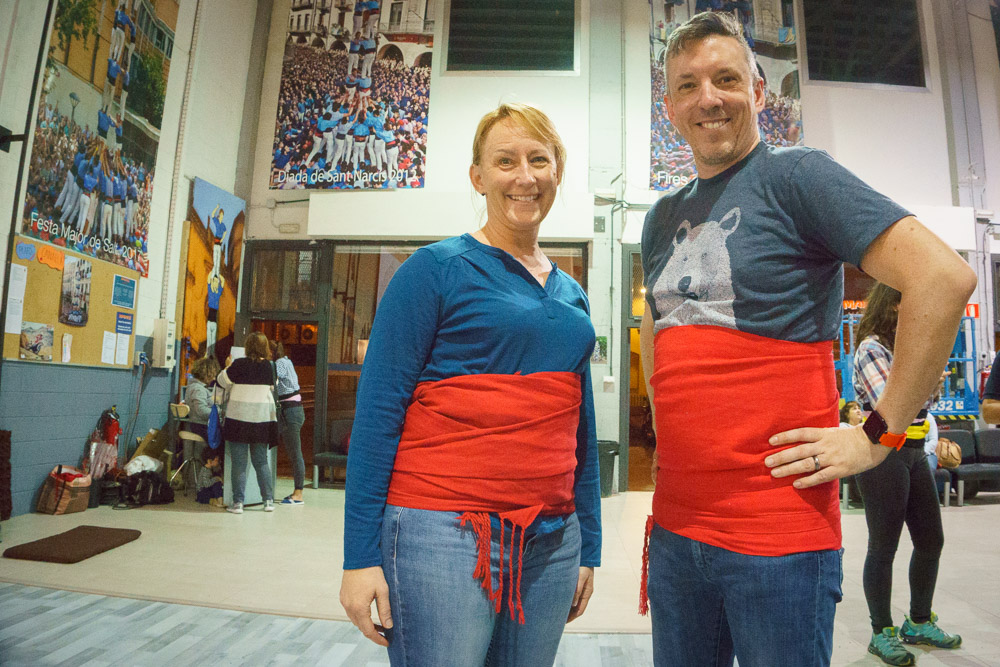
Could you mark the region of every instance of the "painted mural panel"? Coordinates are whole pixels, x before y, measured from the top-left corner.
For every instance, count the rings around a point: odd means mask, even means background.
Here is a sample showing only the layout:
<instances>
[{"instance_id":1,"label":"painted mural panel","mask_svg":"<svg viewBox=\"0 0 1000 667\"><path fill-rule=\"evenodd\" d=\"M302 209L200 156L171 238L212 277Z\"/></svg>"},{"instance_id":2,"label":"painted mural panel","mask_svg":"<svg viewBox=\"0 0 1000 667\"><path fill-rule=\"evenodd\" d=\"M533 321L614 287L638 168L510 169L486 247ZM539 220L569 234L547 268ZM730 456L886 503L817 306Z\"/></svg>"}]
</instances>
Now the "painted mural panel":
<instances>
[{"instance_id":1,"label":"painted mural panel","mask_svg":"<svg viewBox=\"0 0 1000 667\"><path fill-rule=\"evenodd\" d=\"M184 294L184 311L181 329L181 377L186 378L191 363L201 357L214 355L223 366L233 344L238 281L241 268L246 206L244 200L197 177L193 183L188 219L188 239Z\"/></svg>"},{"instance_id":2,"label":"painted mural panel","mask_svg":"<svg viewBox=\"0 0 1000 667\"><path fill-rule=\"evenodd\" d=\"M439 0L319 0L290 3L270 176L271 189L353 189L370 190L423 187L425 182L429 94L433 45L434 19L439 13Z\"/></svg>"},{"instance_id":3,"label":"painted mural panel","mask_svg":"<svg viewBox=\"0 0 1000 667\"><path fill-rule=\"evenodd\" d=\"M759 70L766 84L766 107L759 117L760 136L766 143L777 146L801 145L803 140L793 0L650 0L650 72L652 85L651 108L650 190L671 191L681 187L697 176L694 159L689 146L669 120L664 102L666 90L663 67L666 41L675 29L695 14L706 10L734 13L744 28L744 34L755 53Z\"/></svg>"},{"instance_id":4,"label":"painted mural panel","mask_svg":"<svg viewBox=\"0 0 1000 667\"><path fill-rule=\"evenodd\" d=\"M148 271L147 245L151 191L179 0L52 0L56 3L51 29L51 39L35 126L20 233L140 272L144 277Z\"/></svg>"}]
</instances>

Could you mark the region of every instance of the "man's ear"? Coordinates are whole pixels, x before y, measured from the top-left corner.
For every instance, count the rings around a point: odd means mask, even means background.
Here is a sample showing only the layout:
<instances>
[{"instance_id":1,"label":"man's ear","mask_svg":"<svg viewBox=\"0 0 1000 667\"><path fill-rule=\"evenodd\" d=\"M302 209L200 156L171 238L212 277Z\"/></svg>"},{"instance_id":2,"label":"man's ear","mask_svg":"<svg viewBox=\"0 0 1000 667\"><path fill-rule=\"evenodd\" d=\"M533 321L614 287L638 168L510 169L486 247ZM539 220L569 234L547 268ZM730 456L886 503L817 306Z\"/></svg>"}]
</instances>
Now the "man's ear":
<instances>
[{"instance_id":1,"label":"man's ear","mask_svg":"<svg viewBox=\"0 0 1000 667\"><path fill-rule=\"evenodd\" d=\"M663 99L669 120L672 124L674 120L674 109L669 93L666 93Z\"/></svg>"},{"instance_id":2,"label":"man's ear","mask_svg":"<svg viewBox=\"0 0 1000 667\"><path fill-rule=\"evenodd\" d=\"M753 84L754 105L758 114L763 111L766 105L765 83L762 78L757 78Z\"/></svg>"}]
</instances>

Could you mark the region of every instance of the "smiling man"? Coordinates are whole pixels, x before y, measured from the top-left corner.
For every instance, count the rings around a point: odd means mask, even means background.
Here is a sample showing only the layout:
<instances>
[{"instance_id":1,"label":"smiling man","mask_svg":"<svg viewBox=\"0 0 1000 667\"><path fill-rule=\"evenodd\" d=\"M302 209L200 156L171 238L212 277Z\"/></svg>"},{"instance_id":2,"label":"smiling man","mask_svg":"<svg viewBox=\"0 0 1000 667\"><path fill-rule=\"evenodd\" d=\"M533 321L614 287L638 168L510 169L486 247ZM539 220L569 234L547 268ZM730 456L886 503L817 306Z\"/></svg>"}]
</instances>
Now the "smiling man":
<instances>
[{"instance_id":1,"label":"smiling man","mask_svg":"<svg viewBox=\"0 0 1000 667\"><path fill-rule=\"evenodd\" d=\"M641 244L648 299L641 331L642 359L655 410L658 470L648 548L648 598L652 614L654 660L657 665L731 665L735 654L742 667L830 664L834 613L841 596L841 531L836 479L876 466L905 441L904 431L937 383L976 277L962 259L898 205L873 190L821 151L805 148L774 148L761 142L756 118L765 106L765 88L739 24L729 15L703 12L677 29L666 42L666 107L670 120L692 147L698 178L657 202L647 215ZM882 396L864 427L840 428L832 349L841 321L844 261L902 292L893 368ZM882 652L895 635L888 633L877 647Z\"/></svg>"}]
</instances>

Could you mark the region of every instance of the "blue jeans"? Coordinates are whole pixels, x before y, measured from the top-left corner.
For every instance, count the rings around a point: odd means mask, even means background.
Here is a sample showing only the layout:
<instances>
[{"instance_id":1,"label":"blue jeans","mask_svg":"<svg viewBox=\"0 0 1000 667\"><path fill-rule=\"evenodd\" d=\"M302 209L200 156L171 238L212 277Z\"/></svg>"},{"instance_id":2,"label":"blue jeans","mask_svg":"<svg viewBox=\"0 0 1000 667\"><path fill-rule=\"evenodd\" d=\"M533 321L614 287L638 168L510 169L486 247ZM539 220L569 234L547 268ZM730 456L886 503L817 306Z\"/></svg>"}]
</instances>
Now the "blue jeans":
<instances>
[{"instance_id":1,"label":"blue jeans","mask_svg":"<svg viewBox=\"0 0 1000 667\"><path fill-rule=\"evenodd\" d=\"M654 525L649 542L648 593L651 611L654 665L680 667L731 666L735 654L741 667L772 667L776 665L816 666L830 664L833 645L833 624L836 606L842 596L842 552L833 550L808 552L776 557L745 555L692 540Z\"/></svg>"},{"instance_id":2,"label":"blue jeans","mask_svg":"<svg viewBox=\"0 0 1000 667\"><path fill-rule=\"evenodd\" d=\"M548 534L525 536L520 588L525 621L523 625L511 620L506 599L509 581L505 581L503 605L498 615L478 580L472 577L478 556L475 534L469 525L461 527L455 512L428 511L386 505L381 536L382 566L390 591L393 627L389 635L389 657L393 667L496 665L552 667L578 580L581 542L579 524L575 514L569 517L564 528ZM499 532L494 530L491 551L494 590L498 584L496 574L499 562ZM506 532L508 551L511 533Z\"/></svg>"},{"instance_id":3,"label":"blue jeans","mask_svg":"<svg viewBox=\"0 0 1000 667\"><path fill-rule=\"evenodd\" d=\"M302 453L300 432L305 420L304 409L300 402L284 402L279 417L279 424L281 431L281 435L285 448L293 467L294 490L303 490L305 467Z\"/></svg>"},{"instance_id":4,"label":"blue jeans","mask_svg":"<svg viewBox=\"0 0 1000 667\"><path fill-rule=\"evenodd\" d=\"M268 445L264 443L240 443L228 441L233 469L232 473L233 489L233 503L243 503L247 476L247 458L249 449L249 457L255 471L262 500L273 500L273 492L267 458L268 450Z\"/></svg>"}]
</instances>

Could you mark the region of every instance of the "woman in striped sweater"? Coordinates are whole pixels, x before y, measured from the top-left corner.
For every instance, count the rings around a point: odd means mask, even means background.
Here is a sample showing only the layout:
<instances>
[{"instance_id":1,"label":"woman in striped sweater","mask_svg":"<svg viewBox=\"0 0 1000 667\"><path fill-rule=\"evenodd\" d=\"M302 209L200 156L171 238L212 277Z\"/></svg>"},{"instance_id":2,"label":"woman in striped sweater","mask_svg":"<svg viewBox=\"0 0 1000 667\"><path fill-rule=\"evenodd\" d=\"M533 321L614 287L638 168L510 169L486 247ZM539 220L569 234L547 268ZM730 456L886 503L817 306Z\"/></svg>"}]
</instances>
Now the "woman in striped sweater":
<instances>
[{"instance_id":1,"label":"woman in striped sweater","mask_svg":"<svg viewBox=\"0 0 1000 667\"><path fill-rule=\"evenodd\" d=\"M274 380L268 341L264 333L254 332L248 336L244 344L246 356L234 361L217 376L218 385L227 391L226 418L223 427L223 436L231 453L233 490L233 503L227 509L230 513L242 514L246 480L248 455L255 470L266 513L274 510L273 491L267 460L268 446L278 443L278 430L275 406L272 391Z\"/></svg>"}]
</instances>

